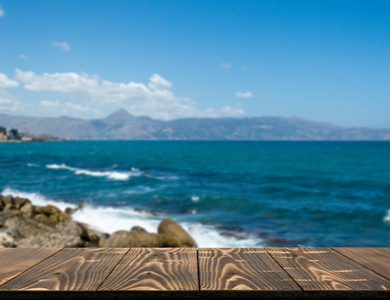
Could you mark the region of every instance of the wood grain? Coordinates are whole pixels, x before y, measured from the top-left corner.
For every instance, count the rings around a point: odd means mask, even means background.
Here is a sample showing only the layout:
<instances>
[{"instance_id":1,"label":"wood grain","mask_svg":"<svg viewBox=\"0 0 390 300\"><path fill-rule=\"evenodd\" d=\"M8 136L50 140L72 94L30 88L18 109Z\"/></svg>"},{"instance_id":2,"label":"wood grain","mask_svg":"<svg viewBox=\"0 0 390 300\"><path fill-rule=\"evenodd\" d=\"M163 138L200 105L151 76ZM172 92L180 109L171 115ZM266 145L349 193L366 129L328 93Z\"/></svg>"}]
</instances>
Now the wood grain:
<instances>
[{"instance_id":1,"label":"wood grain","mask_svg":"<svg viewBox=\"0 0 390 300\"><path fill-rule=\"evenodd\" d=\"M190 248L132 248L114 271L101 286L98 290L105 291L119 290L124 291L180 291L198 290L197 264L196 249Z\"/></svg>"},{"instance_id":2,"label":"wood grain","mask_svg":"<svg viewBox=\"0 0 390 300\"><path fill-rule=\"evenodd\" d=\"M360 264L364 266L385 277L390 280L390 248L333 248L335 251L339 252L355 261Z\"/></svg>"},{"instance_id":3,"label":"wood grain","mask_svg":"<svg viewBox=\"0 0 390 300\"><path fill-rule=\"evenodd\" d=\"M329 248L268 248L267 250L290 276L302 287L304 291L322 291L330 290L345 291L349 290L362 291L381 291L390 290L390 282L382 277Z\"/></svg>"},{"instance_id":4,"label":"wood grain","mask_svg":"<svg viewBox=\"0 0 390 300\"><path fill-rule=\"evenodd\" d=\"M124 249L106 248L107 249L97 248L66 248L21 275L1 286L0 291L7 290L30 291L92 291L97 289L98 287L114 268L123 257L128 250Z\"/></svg>"},{"instance_id":5,"label":"wood grain","mask_svg":"<svg viewBox=\"0 0 390 300\"><path fill-rule=\"evenodd\" d=\"M15 277L30 268L42 261L51 255L61 250L60 248L53 248L49 249L39 248L2 248L0 251L0 285L1 285Z\"/></svg>"},{"instance_id":6,"label":"wood grain","mask_svg":"<svg viewBox=\"0 0 390 300\"><path fill-rule=\"evenodd\" d=\"M199 265L200 287L201 291L246 290L256 290L269 291L273 290L288 291L302 291L299 287L280 267L267 253L264 249L258 248L227 248L223 249L209 248L199 248Z\"/></svg>"}]
</instances>

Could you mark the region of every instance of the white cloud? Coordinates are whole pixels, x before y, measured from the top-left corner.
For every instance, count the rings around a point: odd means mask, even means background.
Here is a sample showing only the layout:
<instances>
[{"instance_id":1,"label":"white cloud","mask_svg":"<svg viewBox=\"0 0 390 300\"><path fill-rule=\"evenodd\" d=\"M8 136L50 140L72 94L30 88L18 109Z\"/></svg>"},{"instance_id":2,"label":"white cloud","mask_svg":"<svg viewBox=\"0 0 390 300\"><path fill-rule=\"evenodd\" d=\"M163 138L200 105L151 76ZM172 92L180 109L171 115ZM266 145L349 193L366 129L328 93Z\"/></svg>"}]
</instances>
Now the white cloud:
<instances>
[{"instance_id":1,"label":"white cloud","mask_svg":"<svg viewBox=\"0 0 390 300\"><path fill-rule=\"evenodd\" d=\"M19 86L19 83L17 81L10 79L4 74L0 73L0 88L10 88Z\"/></svg>"},{"instance_id":2,"label":"white cloud","mask_svg":"<svg viewBox=\"0 0 390 300\"><path fill-rule=\"evenodd\" d=\"M244 98L249 98L254 97L254 94L252 92L248 91L246 92L239 92L235 93L236 98L237 97Z\"/></svg>"},{"instance_id":3,"label":"white cloud","mask_svg":"<svg viewBox=\"0 0 390 300\"><path fill-rule=\"evenodd\" d=\"M209 117L232 116L242 116L245 112L240 108L236 108L228 106L223 108L211 108L203 110L197 107L196 102L188 98L178 97L171 91L172 83L157 74L152 75L147 84L131 82L125 83L117 83L108 81L100 78L94 75L71 73L46 73L38 75L31 71L22 71L16 68L15 73L15 78L24 84L24 88L31 91L48 91L61 93L73 97L72 101L77 100L77 104L70 102L61 105L61 109L72 109L72 111L85 112L85 117L102 115L102 111L111 111L117 108L124 108L134 115L145 115L159 119L170 119L188 117ZM50 107L54 108L57 103L43 100L40 105L47 109Z\"/></svg>"},{"instance_id":4,"label":"white cloud","mask_svg":"<svg viewBox=\"0 0 390 300\"><path fill-rule=\"evenodd\" d=\"M0 94L0 111L5 112L14 112L21 111L23 110L23 106L21 102L4 96Z\"/></svg>"},{"instance_id":5,"label":"white cloud","mask_svg":"<svg viewBox=\"0 0 390 300\"><path fill-rule=\"evenodd\" d=\"M60 48L65 51L69 51L70 49L70 45L68 43L64 42L54 42L51 44L55 47L56 47Z\"/></svg>"},{"instance_id":6,"label":"white cloud","mask_svg":"<svg viewBox=\"0 0 390 300\"><path fill-rule=\"evenodd\" d=\"M28 56L24 54L20 54L19 57L23 59L28 59L29 57Z\"/></svg>"},{"instance_id":7,"label":"white cloud","mask_svg":"<svg viewBox=\"0 0 390 300\"><path fill-rule=\"evenodd\" d=\"M70 102L66 102L65 105L66 108L79 112L93 112L99 114L100 114L100 111L91 107L78 104L75 104Z\"/></svg>"},{"instance_id":8,"label":"white cloud","mask_svg":"<svg viewBox=\"0 0 390 300\"><path fill-rule=\"evenodd\" d=\"M232 66L232 64L230 63L221 63L220 66L221 68L227 70L231 68Z\"/></svg>"},{"instance_id":9,"label":"white cloud","mask_svg":"<svg viewBox=\"0 0 390 300\"><path fill-rule=\"evenodd\" d=\"M50 115L54 115L59 113L64 114L70 113L73 116L81 117L81 118L85 117L85 113L89 113L92 116L97 116L101 117L105 115L99 110L85 105L77 104L71 102L61 103L61 102L57 100L53 101L43 100L41 102L40 100L40 105L43 111L47 113L50 113Z\"/></svg>"},{"instance_id":10,"label":"white cloud","mask_svg":"<svg viewBox=\"0 0 390 300\"><path fill-rule=\"evenodd\" d=\"M5 14L4 9L3 11L1 4L0 7L0 17L4 16Z\"/></svg>"},{"instance_id":11,"label":"white cloud","mask_svg":"<svg viewBox=\"0 0 390 300\"><path fill-rule=\"evenodd\" d=\"M151 89L156 90L164 89L168 89L172 87L172 84L168 81L163 78L157 74L154 74L150 79L150 81L148 85Z\"/></svg>"},{"instance_id":12,"label":"white cloud","mask_svg":"<svg viewBox=\"0 0 390 300\"><path fill-rule=\"evenodd\" d=\"M52 101L42 100L40 103L41 106L46 107L53 108L60 107L61 105L61 104L58 100L54 101Z\"/></svg>"}]
</instances>

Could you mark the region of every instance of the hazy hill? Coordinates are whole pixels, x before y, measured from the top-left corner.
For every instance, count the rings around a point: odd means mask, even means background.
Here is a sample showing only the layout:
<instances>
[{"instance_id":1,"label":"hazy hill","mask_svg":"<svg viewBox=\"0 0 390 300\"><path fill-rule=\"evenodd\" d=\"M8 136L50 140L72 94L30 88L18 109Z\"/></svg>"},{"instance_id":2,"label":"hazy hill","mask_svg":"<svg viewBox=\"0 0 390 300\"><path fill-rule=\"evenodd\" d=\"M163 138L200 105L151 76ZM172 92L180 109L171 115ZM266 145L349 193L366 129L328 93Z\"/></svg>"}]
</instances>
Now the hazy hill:
<instances>
[{"instance_id":1,"label":"hazy hill","mask_svg":"<svg viewBox=\"0 0 390 300\"><path fill-rule=\"evenodd\" d=\"M315 122L295 117L266 117L244 118L187 118L168 121L155 120L148 117L135 117L122 108L112 114L102 119L84 120L66 117L52 118L43 118L19 116L0 114L0 125L17 128L22 131L32 134L45 134L68 139L123 139L170 140L390 140L390 129L352 128L346 128L327 123Z\"/></svg>"}]
</instances>

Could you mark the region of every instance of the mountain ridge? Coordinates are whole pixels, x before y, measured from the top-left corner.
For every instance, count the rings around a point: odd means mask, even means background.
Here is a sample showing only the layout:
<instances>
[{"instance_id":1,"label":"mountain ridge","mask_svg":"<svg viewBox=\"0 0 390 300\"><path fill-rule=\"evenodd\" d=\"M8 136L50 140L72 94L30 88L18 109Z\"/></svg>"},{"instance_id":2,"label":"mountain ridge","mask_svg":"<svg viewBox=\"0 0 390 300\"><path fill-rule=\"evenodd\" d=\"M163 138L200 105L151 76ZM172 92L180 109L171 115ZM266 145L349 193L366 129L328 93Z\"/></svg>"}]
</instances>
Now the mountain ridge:
<instances>
[{"instance_id":1,"label":"mountain ridge","mask_svg":"<svg viewBox=\"0 0 390 300\"><path fill-rule=\"evenodd\" d=\"M0 126L13 127L30 134L47 134L67 139L86 140L220 140L344 140L348 141L357 140L390 140L390 129L381 128L355 127L348 128L325 122L312 121L297 117L275 117L269 116L237 118L184 118L167 121L152 119L146 116L134 116L122 108L103 118L88 120L78 119L65 116L54 118L46 118L0 114Z\"/></svg>"}]
</instances>

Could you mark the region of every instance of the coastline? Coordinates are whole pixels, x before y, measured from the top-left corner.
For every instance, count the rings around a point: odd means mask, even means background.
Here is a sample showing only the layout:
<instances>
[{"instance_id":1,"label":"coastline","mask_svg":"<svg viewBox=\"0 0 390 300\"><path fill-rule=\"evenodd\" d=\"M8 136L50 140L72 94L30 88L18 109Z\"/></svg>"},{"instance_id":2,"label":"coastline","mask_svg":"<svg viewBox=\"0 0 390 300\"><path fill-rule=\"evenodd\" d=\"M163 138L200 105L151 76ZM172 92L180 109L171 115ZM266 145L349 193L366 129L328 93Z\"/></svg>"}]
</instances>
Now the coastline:
<instances>
[{"instance_id":1,"label":"coastline","mask_svg":"<svg viewBox=\"0 0 390 300\"><path fill-rule=\"evenodd\" d=\"M75 221L72 217L77 211L82 211L85 205L81 202L77 208L68 207L64 211L53 205L49 204L45 206L34 205L29 199L8 195L4 196L0 195L0 248L5 247L20 248L51 247L149 247L197 247L195 240L177 223L173 220L167 218L162 220L159 225L156 233L150 233L140 226L134 226L128 230L121 230L111 233L103 232L95 229L87 223Z\"/></svg>"}]
</instances>

